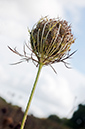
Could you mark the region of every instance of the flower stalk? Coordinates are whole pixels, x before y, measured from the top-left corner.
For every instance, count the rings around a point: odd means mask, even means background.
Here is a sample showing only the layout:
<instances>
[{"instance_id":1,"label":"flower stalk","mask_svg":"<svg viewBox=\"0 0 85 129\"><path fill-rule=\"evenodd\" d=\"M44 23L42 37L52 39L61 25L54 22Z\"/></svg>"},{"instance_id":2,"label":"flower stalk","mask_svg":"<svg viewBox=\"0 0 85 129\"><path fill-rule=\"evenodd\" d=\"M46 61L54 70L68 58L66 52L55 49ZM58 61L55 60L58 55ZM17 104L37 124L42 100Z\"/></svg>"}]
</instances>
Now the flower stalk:
<instances>
[{"instance_id":1,"label":"flower stalk","mask_svg":"<svg viewBox=\"0 0 85 129\"><path fill-rule=\"evenodd\" d=\"M30 97L28 101L26 109L24 115L21 125L21 128L19 129L24 129L25 124L27 117L28 111L32 100L35 89L37 84L40 73L41 70L43 65L41 64L39 64L39 66L38 70L34 84L31 92Z\"/></svg>"}]
</instances>

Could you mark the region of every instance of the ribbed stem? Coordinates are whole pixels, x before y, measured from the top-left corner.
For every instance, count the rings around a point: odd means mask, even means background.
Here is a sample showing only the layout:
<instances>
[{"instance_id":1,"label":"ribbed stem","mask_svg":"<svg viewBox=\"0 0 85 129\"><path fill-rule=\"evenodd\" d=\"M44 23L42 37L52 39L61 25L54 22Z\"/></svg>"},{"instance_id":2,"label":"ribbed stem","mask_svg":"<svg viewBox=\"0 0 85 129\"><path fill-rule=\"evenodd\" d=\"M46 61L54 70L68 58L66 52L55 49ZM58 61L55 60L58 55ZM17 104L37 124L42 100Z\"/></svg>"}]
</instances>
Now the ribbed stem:
<instances>
[{"instance_id":1,"label":"ribbed stem","mask_svg":"<svg viewBox=\"0 0 85 129\"><path fill-rule=\"evenodd\" d=\"M21 125L21 128L19 129L24 129L25 124L27 117L28 112L31 102L33 95L36 87L36 83L37 84L40 73L41 69L43 65L41 64L39 64L39 66L38 70L34 84L31 92L30 97L28 101L26 109L24 115Z\"/></svg>"}]
</instances>

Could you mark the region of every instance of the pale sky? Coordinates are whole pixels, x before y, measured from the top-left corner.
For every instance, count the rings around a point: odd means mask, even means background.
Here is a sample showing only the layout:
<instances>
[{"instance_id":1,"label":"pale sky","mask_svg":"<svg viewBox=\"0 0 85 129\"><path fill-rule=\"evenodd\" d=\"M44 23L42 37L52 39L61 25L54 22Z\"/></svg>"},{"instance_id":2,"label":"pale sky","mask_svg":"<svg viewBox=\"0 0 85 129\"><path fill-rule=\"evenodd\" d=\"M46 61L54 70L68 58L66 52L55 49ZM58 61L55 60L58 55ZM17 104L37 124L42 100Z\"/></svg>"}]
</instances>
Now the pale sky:
<instances>
[{"instance_id":1,"label":"pale sky","mask_svg":"<svg viewBox=\"0 0 85 129\"><path fill-rule=\"evenodd\" d=\"M40 16L47 16L51 18L54 18L59 17L62 19L66 19L72 27L72 31L76 40L74 44L72 46L72 52L77 49L77 51L69 61L72 68L73 69L68 69L63 65L65 64L60 63L53 65L57 72L57 76L50 67L43 67L42 71L41 72L35 93L30 107L29 114L31 113L39 117L46 117L51 114L55 114L60 116L61 117L70 117L72 113L72 111L70 115L70 111L80 103L84 103L85 99L85 67L84 69L85 63L85 49L84 51L85 45L84 41L85 25L85 1L83 0L58 0L22 0L0 0L0 55L0 96L4 97L7 101L20 106L24 109L25 109L26 104L33 85L36 75L38 68L35 67L32 62L24 63L17 65L13 66L8 64L10 64L19 61L20 58L11 52L7 47L8 45L13 48L16 47L22 54L23 50L23 45L24 43L29 41L28 26L31 31L32 26L42 17ZM29 54L29 49L28 52Z\"/></svg>"}]
</instances>

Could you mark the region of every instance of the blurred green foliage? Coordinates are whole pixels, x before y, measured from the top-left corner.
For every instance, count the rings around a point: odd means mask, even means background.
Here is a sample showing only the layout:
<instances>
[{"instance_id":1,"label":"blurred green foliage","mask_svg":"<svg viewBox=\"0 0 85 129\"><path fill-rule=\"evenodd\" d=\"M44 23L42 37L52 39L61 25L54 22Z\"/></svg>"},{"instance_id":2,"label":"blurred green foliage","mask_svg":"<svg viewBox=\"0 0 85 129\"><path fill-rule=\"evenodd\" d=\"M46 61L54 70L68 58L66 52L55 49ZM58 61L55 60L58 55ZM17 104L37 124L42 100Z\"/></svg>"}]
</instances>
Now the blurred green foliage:
<instances>
[{"instance_id":1,"label":"blurred green foliage","mask_svg":"<svg viewBox=\"0 0 85 129\"><path fill-rule=\"evenodd\" d=\"M66 123L66 124L74 129L85 129L85 105L79 104L78 107L77 111L75 111L71 119L69 119Z\"/></svg>"}]
</instances>

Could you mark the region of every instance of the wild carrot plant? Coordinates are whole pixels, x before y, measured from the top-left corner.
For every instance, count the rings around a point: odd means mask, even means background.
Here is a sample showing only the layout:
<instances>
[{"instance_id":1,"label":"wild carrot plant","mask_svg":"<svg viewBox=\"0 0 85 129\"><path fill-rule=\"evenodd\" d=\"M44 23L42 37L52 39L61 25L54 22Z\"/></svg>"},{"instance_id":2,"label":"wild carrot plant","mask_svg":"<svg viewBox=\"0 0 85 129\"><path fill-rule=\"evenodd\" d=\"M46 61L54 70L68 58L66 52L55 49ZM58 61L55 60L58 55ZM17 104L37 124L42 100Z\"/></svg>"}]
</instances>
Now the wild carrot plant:
<instances>
[{"instance_id":1,"label":"wild carrot plant","mask_svg":"<svg viewBox=\"0 0 85 129\"><path fill-rule=\"evenodd\" d=\"M43 66L51 66L52 70L53 68L54 72L56 72L52 65L53 63L62 62L64 63L67 68L68 68L68 63L66 62L66 58L67 59L73 55L76 51L70 54L71 49L70 48L72 44L73 44L75 40L71 31L71 27L66 20L61 20L58 18L50 19L47 17L43 17L45 18L41 18L33 27L31 31L29 29L28 31L30 35L30 42L29 44L25 44L23 51L23 54L20 54L16 49L16 48L13 49L8 46L10 50L21 57L21 60L14 64L22 63L20 62L32 60L34 64L38 67L38 70L34 84L29 98L27 105L22 122L21 127L20 129L24 129L25 124L28 112L31 102L36 86L41 70ZM26 46L31 52L31 56L27 55L27 53L25 49Z\"/></svg>"}]
</instances>

